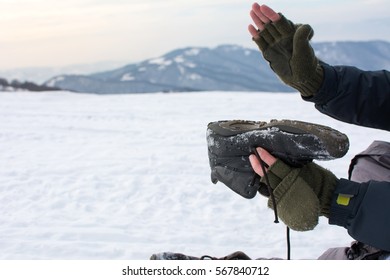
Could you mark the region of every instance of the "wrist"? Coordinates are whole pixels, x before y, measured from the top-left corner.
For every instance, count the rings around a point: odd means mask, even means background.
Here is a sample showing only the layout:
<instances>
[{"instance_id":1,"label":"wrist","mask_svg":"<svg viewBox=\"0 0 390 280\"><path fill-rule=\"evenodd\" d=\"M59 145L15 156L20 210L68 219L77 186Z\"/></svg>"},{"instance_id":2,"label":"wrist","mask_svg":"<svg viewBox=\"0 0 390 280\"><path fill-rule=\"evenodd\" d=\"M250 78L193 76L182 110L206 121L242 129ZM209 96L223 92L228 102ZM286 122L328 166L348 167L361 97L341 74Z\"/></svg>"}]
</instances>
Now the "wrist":
<instances>
[{"instance_id":1,"label":"wrist","mask_svg":"<svg viewBox=\"0 0 390 280\"><path fill-rule=\"evenodd\" d=\"M301 81L293 82L289 83L289 85L299 91L302 97L307 98L314 96L319 90L321 87L323 82L324 76L323 69L322 67L318 62L314 71L313 75L309 78Z\"/></svg>"},{"instance_id":2,"label":"wrist","mask_svg":"<svg viewBox=\"0 0 390 280\"><path fill-rule=\"evenodd\" d=\"M318 199L320 200L320 213L321 215L327 217L325 218L329 218L331 209L332 199L336 186L340 180L335 177L333 178L331 178L328 184L328 188L324 188L323 195L322 193L322 198Z\"/></svg>"},{"instance_id":3,"label":"wrist","mask_svg":"<svg viewBox=\"0 0 390 280\"><path fill-rule=\"evenodd\" d=\"M309 163L302 168L300 175L304 180L312 189L318 198L319 202L320 210L320 215L327 217L329 217L330 210L332 198L334 192L339 179L330 171L312 162L313 163Z\"/></svg>"}]
</instances>

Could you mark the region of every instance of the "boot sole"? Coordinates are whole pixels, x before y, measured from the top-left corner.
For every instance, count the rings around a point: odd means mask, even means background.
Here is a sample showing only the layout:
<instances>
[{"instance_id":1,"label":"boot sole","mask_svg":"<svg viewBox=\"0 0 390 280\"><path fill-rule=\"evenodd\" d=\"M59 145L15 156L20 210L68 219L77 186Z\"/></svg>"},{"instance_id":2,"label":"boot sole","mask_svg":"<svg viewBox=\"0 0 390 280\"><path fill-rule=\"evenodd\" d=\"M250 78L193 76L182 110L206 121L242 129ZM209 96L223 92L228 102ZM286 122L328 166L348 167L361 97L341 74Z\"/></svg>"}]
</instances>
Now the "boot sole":
<instances>
[{"instance_id":1,"label":"boot sole","mask_svg":"<svg viewBox=\"0 0 390 280\"><path fill-rule=\"evenodd\" d=\"M261 147L265 149L275 156L285 161L294 165L300 165L313 160L331 160L342 157L348 152L349 146L349 141L346 135L336 130L326 126L306 122L291 120L272 120L268 123L260 122L233 120L235 121L227 121L213 122L208 125L207 134L208 147L210 152L218 156L234 156L247 155L251 154L254 148Z\"/></svg>"}]
</instances>

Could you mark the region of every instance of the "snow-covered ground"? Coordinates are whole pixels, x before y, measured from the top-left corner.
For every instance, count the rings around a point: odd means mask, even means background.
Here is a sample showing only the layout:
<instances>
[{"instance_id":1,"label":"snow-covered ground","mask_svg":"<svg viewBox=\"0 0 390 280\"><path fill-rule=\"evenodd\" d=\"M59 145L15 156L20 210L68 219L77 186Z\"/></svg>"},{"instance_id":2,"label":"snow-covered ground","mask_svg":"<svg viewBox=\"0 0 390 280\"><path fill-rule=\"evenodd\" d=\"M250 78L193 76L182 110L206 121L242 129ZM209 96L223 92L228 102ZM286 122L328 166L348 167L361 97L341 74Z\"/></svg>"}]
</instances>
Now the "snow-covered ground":
<instances>
[{"instance_id":1,"label":"snow-covered ground","mask_svg":"<svg viewBox=\"0 0 390 280\"><path fill-rule=\"evenodd\" d=\"M321 163L340 177L346 177L349 161L354 154L363 150L375 139L388 140L388 132L363 128L339 122L319 113L312 104L303 102L297 94L243 93L210 92L194 93L126 95L93 95L62 92L32 93L31 92L0 93L0 259L148 259L151 254L163 251L175 251L197 256L205 254L221 257L237 250L242 250L252 257L286 257L285 226L273 223L273 212L266 208L266 199L258 196L250 201L240 197L220 183L213 185L210 180L205 132L208 122L225 119L265 120L287 118L314 122L334 127L349 135L351 144L350 152L342 159ZM352 240L343 228L328 225L322 218L319 225L314 231L304 233L292 232L292 259L316 258L328 247L345 246Z\"/></svg>"}]
</instances>

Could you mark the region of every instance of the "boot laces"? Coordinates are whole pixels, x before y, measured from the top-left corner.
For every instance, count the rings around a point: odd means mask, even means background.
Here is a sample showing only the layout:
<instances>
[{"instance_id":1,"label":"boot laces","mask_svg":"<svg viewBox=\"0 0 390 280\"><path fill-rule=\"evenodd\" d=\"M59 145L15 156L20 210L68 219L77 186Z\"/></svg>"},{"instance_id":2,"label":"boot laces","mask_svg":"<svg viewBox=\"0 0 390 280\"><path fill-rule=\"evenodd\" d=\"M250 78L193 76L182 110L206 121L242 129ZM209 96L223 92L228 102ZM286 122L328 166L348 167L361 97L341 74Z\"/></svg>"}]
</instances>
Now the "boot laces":
<instances>
[{"instance_id":1,"label":"boot laces","mask_svg":"<svg viewBox=\"0 0 390 280\"><path fill-rule=\"evenodd\" d=\"M271 198L274 210L274 214L275 218L274 223L279 223L275 196L274 195L267 172L266 171L266 167L269 167L262 159L256 149L252 149L254 154L258 160L262 169L267 188ZM287 259L290 260L291 258L291 250L290 233L290 229L288 226L286 229L287 253ZM256 172L251 183L254 184L257 177L261 178L260 177Z\"/></svg>"}]
</instances>

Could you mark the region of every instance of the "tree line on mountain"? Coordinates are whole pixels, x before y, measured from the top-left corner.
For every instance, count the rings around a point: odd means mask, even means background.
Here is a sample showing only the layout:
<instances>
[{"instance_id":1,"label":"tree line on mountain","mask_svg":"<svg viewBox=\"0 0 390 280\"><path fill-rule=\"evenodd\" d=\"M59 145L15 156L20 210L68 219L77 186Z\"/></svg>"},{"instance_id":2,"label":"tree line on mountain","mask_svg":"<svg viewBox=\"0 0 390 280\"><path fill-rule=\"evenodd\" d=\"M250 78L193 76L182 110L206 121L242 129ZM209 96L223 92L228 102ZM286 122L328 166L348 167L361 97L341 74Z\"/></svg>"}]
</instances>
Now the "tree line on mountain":
<instances>
[{"instance_id":1,"label":"tree line on mountain","mask_svg":"<svg viewBox=\"0 0 390 280\"><path fill-rule=\"evenodd\" d=\"M55 87L51 87L44 85L39 85L35 83L27 81L22 82L17 80L14 80L10 82L3 78L0 78L0 91L33 91L37 92L46 91L53 91L62 90L60 89Z\"/></svg>"}]
</instances>

